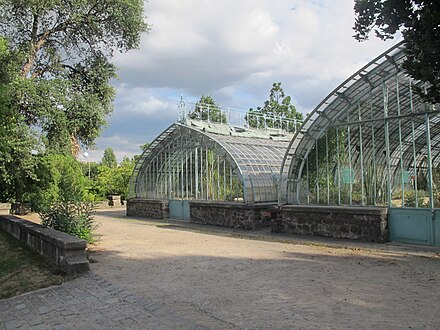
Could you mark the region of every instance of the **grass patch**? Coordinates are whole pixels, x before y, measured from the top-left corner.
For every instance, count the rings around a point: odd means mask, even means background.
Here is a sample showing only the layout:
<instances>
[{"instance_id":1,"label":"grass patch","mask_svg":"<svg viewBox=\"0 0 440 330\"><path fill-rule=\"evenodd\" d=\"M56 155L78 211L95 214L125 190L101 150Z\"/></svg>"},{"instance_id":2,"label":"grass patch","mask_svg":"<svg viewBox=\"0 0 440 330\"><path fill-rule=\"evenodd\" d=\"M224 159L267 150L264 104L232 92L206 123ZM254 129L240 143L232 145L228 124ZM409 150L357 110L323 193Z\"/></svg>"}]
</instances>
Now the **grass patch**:
<instances>
[{"instance_id":1,"label":"grass patch","mask_svg":"<svg viewBox=\"0 0 440 330\"><path fill-rule=\"evenodd\" d=\"M6 233L0 230L0 299L8 298L17 295L53 285L58 285L62 283L64 278L62 273L37 253L31 249L25 244Z\"/></svg>"}]
</instances>

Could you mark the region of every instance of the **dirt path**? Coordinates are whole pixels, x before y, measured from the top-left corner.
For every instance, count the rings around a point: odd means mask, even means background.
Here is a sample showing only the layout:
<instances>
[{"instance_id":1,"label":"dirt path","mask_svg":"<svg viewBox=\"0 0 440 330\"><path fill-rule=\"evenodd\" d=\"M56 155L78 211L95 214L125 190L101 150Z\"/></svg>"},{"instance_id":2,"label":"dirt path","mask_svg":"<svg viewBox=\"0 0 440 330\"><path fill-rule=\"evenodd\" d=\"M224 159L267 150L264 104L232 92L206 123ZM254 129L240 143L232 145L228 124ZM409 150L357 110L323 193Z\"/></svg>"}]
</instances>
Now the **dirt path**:
<instances>
[{"instance_id":1,"label":"dirt path","mask_svg":"<svg viewBox=\"0 0 440 330\"><path fill-rule=\"evenodd\" d=\"M139 294L163 300L167 304L182 313L194 313L195 317L206 317L206 326L211 327L208 320L217 320L226 326L251 329L322 328L328 329L357 328L387 329L391 328L440 329L440 258L434 253L424 257L401 253L360 249L344 249L254 240L215 235L149 221L143 221L125 217L122 211L108 212L99 212L96 218L99 224L98 231L101 237L92 256L97 261L91 265L92 271L105 278Z\"/></svg>"}]
</instances>

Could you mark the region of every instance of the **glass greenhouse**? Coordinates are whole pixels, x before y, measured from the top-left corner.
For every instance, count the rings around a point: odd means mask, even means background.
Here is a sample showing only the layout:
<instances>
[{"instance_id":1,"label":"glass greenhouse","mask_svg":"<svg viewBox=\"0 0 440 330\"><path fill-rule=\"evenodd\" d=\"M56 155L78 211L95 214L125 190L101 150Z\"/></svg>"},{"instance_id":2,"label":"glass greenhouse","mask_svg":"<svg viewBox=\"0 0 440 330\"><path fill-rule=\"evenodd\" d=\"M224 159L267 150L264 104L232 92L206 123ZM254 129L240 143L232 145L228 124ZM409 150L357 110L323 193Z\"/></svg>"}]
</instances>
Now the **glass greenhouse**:
<instances>
[{"instance_id":1,"label":"glass greenhouse","mask_svg":"<svg viewBox=\"0 0 440 330\"><path fill-rule=\"evenodd\" d=\"M286 169L283 173L279 204L345 205L403 207L428 208L440 207L440 173L439 169L440 157L440 113L437 106L425 103L415 91L425 89L421 83L413 80L402 70L401 65L405 57L402 44L398 44L372 61L345 81L320 103L307 118L290 143L283 162Z\"/></svg>"},{"instance_id":2,"label":"glass greenhouse","mask_svg":"<svg viewBox=\"0 0 440 330\"><path fill-rule=\"evenodd\" d=\"M278 181L284 154L293 135L280 128L266 129L259 129L223 123L210 122L208 115L208 120L192 119L187 116L183 116L178 123L172 125L161 134L142 155L135 168L132 178L130 192L131 198L224 201L247 203L276 202L278 198Z\"/></svg>"}]
</instances>

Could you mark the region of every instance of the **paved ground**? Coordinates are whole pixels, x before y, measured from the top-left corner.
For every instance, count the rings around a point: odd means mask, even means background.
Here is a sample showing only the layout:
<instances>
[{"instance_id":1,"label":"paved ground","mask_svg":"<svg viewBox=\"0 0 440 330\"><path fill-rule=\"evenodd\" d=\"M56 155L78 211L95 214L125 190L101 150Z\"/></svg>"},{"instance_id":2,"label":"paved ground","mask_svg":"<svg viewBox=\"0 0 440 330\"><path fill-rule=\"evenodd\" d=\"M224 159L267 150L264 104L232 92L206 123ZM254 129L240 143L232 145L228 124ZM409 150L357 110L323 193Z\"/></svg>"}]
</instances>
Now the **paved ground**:
<instances>
[{"instance_id":1,"label":"paved ground","mask_svg":"<svg viewBox=\"0 0 440 330\"><path fill-rule=\"evenodd\" d=\"M440 329L440 248L422 249L410 246L360 243L273 235L264 231L250 232L177 223L164 223L124 217L122 211L99 211L97 218L101 239L95 247L92 257L96 262L91 264L93 273L60 286L6 300L0 301L0 329L21 328L85 328L194 329L198 328L219 329L237 328L242 329L271 329L316 328L330 329L359 328L389 329L393 328Z\"/></svg>"},{"instance_id":2,"label":"paved ground","mask_svg":"<svg viewBox=\"0 0 440 330\"><path fill-rule=\"evenodd\" d=\"M120 329L192 329L203 328L201 325L165 305L162 301L137 295L103 279L98 275L91 273L80 278L57 287L50 288L6 300L0 301L0 329L107 329L111 328Z\"/></svg>"}]
</instances>

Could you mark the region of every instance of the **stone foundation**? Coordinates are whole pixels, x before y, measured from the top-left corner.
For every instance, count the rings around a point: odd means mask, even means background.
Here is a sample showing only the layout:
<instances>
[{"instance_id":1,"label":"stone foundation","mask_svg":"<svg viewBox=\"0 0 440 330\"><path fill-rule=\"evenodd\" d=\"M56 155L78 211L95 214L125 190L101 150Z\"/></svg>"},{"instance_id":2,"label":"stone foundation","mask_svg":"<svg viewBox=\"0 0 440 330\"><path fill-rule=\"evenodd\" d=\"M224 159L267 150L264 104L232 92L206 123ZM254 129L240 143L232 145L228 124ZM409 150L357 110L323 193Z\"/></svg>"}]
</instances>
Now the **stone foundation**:
<instances>
[{"instance_id":1,"label":"stone foundation","mask_svg":"<svg viewBox=\"0 0 440 330\"><path fill-rule=\"evenodd\" d=\"M11 204L9 203L0 203L0 214L2 214L6 215L10 214L11 210Z\"/></svg>"},{"instance_id":2,"label":"stone foundation","mask_svg":"<svg viewBox=\"0 0 440 330\"><path fill-rule=\"evenodd\" d=\"M38 224L10 215L0 215L0 228L17 239L22 241L52 263L65 272L70 275L79 275L89 270L89 263L86 258L85 251L87 245L86 241L66 234L53 229L44 227Z\"/></svg>"},{"instance_id":3,"label":"stone foundation","mask_svg":"<svg viewBox=\"0 0 440 330\"><path fill-rule=\"evenodd\" d=\"M148 218L155 219L161 219L168 218L168 201L164 200L158 200L146 199L135 198L127 200L127 207L126 216L135 216Z\"/></svg>"},{"instance_id":4,"label":"stone foundation","mask_svg":"<svg viewBox=\"0 0 440 330\"><path fill-rule=\"evenodd\" d=\"M278 218L271 222L272 232L308 235L313 235L337 238L344 238L376 242L384 242L388 241L388 226L387 218L388 212L387 208L361 207L321 206L309 206L287 205L281 208Z\"/></svg>"},{"instance_id":5,"label":"stone foundation","mask_svg":"<svg viewBox=\"0 0 440 330\"><path fill-rule=\"evenodd\" d=\"M252 229L256 229L270 225L271 219L277 212L276 205L272 203L252 204L245 204L229 202L192 201L190 201L190 222L207 225L212 225L235 228Z\"/></svg>"}]
</instances>

